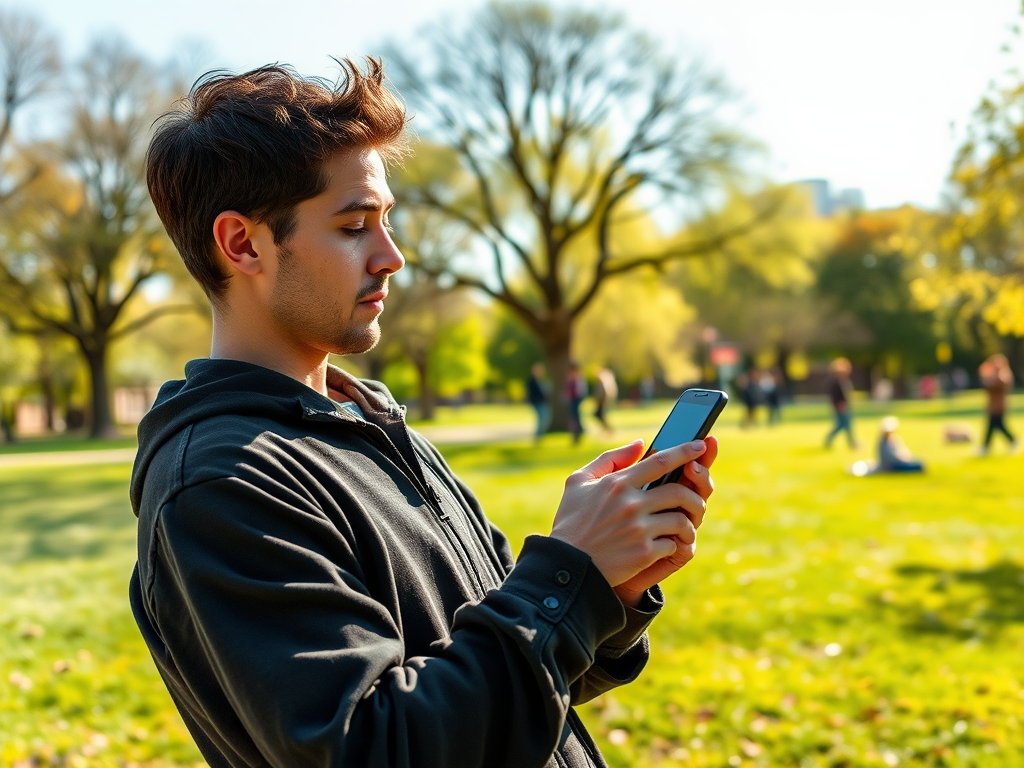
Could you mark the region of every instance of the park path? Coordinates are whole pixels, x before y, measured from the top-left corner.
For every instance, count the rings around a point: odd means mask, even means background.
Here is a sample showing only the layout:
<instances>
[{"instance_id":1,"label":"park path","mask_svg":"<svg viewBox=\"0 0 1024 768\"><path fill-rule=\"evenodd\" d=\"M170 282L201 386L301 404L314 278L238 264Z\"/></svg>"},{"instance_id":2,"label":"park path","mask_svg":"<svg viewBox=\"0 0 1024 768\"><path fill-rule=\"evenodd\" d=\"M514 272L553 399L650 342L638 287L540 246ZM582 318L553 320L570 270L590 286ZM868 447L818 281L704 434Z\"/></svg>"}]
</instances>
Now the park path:
<instances>
[{"instance_id":1,"label":"park path","mask_svg":"<svg viewBox=\"0 0 1024 768\"><path fill-rule=\"evenodd\" d=\"M26 467L82 465L120 463L129 463L135 460L136 448L88 450L15 453L0 456L0 469ZM432 442L442 444L467 444L495 442L530 438L533 433L531 424L508 424L434 425L424 426L415 428Z\"/></svg>"},{"instance_id":2,"label":"park path","mask_svg":"<svg viewBox=\"0 0 1024 768\"><path fill-rule=\"evenodd\" d=\"M121 463L133 462L136 452L136 448L121 448L119 449L108 449L69 451L35 452L9 454L0 456L0 469L21 467L58 466Z\"/></svg>"}]
</instances>

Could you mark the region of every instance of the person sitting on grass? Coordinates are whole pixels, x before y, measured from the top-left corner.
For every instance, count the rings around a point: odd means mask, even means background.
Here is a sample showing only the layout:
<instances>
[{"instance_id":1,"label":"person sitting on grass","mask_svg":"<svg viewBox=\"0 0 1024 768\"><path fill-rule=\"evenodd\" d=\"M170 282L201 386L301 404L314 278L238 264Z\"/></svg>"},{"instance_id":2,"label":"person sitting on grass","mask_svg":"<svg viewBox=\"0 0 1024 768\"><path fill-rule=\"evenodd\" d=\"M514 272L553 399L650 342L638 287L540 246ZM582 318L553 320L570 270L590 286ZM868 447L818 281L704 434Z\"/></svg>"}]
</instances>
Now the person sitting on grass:
<instances>
[{"instance_id":1,"label":"person sitting on grass","mask_svg":"<svg viewBox=\"0 0 1024 768\"><path fill-rule=\"evenodd\" d=\"M895 416L889 416L882 419L881 424L881 433L878 444L878 459L876 463L860 460L854 463L849 470L852 475L859 477L881 473L903 473L924 472L924 466L922 462L914 458L900 437L895 433L900 423Z\"/></svg>"},{"instance_id":2,"label":"person sitting on grass","mask_svg":"<svg viewBox=\"0 0 1024 768\"><path fill-rule=\"evenodd\" d=\"M878 445L878 459L877 472L922 472L925 468L922 462L914 458L900 437L895 433L900 423L895 416L889 416L882 419L881 424L881 433Z\"/></svg>"}]
</instances>

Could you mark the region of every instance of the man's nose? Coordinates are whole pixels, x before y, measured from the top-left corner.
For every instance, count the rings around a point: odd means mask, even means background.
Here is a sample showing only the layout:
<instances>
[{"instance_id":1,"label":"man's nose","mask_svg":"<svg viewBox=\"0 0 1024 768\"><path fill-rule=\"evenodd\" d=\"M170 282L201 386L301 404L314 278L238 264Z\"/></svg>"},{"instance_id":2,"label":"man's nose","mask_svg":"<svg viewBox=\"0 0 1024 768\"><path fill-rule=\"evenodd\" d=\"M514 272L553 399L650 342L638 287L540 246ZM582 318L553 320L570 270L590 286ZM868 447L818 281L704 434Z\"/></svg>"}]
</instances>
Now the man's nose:
<instances>
[{"instance_id":1,"label":"man's nose","mask_svg":"<svg viewBox=\"0 0 1024 768\"><path fill-rule=\"evenodd\" d=\"M390 274L398 271L404 266L405 260L390 234L385 229L379 250L373 255L368 271L372 274Z\"/></svg>"}]
</instances>

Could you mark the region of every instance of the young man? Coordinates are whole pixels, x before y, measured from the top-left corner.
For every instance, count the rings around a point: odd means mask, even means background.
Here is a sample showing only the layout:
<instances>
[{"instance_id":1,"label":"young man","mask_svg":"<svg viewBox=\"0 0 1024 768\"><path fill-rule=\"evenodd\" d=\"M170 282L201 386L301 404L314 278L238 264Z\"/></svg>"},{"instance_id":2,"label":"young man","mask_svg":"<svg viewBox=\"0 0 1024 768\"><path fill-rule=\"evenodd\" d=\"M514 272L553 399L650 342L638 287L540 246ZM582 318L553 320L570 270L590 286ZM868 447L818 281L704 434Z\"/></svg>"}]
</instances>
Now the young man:
<instances>
[{"instance_id":1,"label":"young man","mask_svg":"<svg viewBox=\"0 0 1024 768\"><path fill-rule=\"evenodd\" d=\"M596 766L604 763L571 706L637 677L649 655L645 629L663 602L657 583L689 561L712 486L708 470L718 450L713 438L660 453L640 463L640 441L602 455L569 478L549 536L530 536L514 564L509 545L431 444L404 425L404 413L381 384L359 381L327 363L327 355L364 352L376 343L390 276L404 264L387 228L392 202L383 164L403 151L404 108L385 88L382 67L372 60L365 75L349 62L343 83L333 88L277 67L206 79L158 127L148 155L148 183L157 210L189 269L210 296L215 324L211 357L188 364L185 380L167 383L143 424L130 496L139 519L139 558L130 589L134 614L170 694L210 766L516 766ZM685 463L689 483L641 492L642 485Z\"/></svg>"}]
</instances>

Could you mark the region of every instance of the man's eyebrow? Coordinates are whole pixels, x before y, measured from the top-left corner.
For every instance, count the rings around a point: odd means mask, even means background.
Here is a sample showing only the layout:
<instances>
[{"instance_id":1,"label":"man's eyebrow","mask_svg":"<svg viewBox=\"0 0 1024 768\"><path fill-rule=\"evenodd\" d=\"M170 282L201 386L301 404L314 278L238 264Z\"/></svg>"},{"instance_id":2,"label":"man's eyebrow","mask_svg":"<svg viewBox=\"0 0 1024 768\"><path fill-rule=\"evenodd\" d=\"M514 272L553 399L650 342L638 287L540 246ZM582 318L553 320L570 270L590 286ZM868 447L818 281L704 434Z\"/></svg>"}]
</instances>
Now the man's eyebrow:
<instances>
[{"instance_id":1,"label":"man's eyebrow","mask_svg":"<svg viewBox=\"0 0 1024 768\"><path fill-rule=\"evenodd\" d=\"M377 212L382 210L382 203L380 199L372 197L368 197L351 202L334 212L333 216L337 216L357 212ZM395 198L390 198L383 204L383 210L387 211L395 205Z\"/></svg>"}]
</instances>

